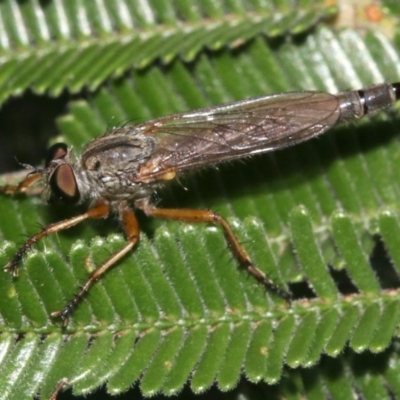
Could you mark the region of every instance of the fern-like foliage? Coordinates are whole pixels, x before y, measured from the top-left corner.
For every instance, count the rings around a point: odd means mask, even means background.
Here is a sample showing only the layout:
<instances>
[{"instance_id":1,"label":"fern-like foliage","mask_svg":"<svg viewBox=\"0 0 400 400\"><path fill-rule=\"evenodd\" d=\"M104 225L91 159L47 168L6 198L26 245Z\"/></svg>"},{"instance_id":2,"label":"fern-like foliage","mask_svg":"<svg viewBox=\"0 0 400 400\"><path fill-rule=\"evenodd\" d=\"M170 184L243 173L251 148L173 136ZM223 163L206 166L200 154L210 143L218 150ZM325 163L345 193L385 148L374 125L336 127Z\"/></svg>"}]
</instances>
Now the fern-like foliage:
<instances>
[{"instance_id":1,"label":"fern-like foliage","mask_svg":"<svg viewBox=\"0 0 400 400\"><path fill-rule=\"evenodd\" d=\"M280 2L248 1L221 2L205 1L193 3L183 1L142 1L139 5L129 0L111 1L98 0L94 1L30 1L13 0L0 2L0 49L2 56L0 71L0 97L2 101L10 95L18 94L30 87L38 93L48 92L57 96L65 87L72 92L80 91L85 86L94 91L106 78L120 76L131 66L142 68L157 59L167 63L179 55L187 61L193 60L202 49L207 48L215 50L227 45L235 47L261 33L274 36L287 32L301 32L313 25L318 21L333 14L334 8L322 1L312 4L298 2L299 12Z\"/></svg>"},{"instance_id":2,"label":"fern-like foliage","mask_svg":"<svg viewBox=\"0 0 400 400\"><path fill-rule=\"evenodd\" d=\"M363 396L400 396L397 327L400 315L399 289L400 231L398 220L399 167L398 115L395 111L335 129L318 139L296 147L188 176L158 195L164 207L210 207L226 217L253 260L277 284L294 292L295 299L291 305L260 287L234 262L219 227L153 222L139 216L143 230L137 249L97 282L73 314L66 329L49 315L64 306L94 267L125 244L116 221L86 223L41 243L24 258L18 279L0 273L0 392L5 399L47 398L64 378L75 395L91 393L105 384L108 394L120 394L136 384L145 396L178 394L188 384L194 393L204 392L214 385L223 392L239 386L234 393L253 399L265 396L352 399L356 393ZM198 7L188 7L189 2L141 2L140 7L128 2L15 2L0 2L4 38L10 36L7 83L1 93L4 98L27 87L56 94L65 87L74 92L86 86L90 93L69 103L69 113L57 119L61 137L79 153L82 145L114 125L139 122L161 115L279 91L317 89L332 92L400 78L399 56L389 34L385 36L378 30L336 29L322 25L302 35L293 35L311 27L332 11L326 2L299 1L297 11L280 2L198 2ZM0 200L0 265L5 265L15 253L23 235L35 232L37 222L44 225L85 210L48 209L36 198L2 196ZM44 59L37 47L53 46ZM259 384L249 387L242 378ZM24 77L17 85L14 74ZM10 25L11 16L21 23ZM288 36L271 39L285 32Z\"/></svg>"}]
</instances>

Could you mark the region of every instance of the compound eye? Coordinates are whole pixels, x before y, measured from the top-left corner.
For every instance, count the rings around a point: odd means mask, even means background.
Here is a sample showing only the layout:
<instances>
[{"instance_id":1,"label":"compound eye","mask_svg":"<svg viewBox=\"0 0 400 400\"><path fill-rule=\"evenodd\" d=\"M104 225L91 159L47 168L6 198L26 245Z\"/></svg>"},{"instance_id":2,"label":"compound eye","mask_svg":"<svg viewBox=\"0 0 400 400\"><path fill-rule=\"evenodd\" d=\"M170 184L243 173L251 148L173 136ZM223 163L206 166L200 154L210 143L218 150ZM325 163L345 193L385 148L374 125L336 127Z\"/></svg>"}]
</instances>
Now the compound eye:
<instances>
[{"instance_id":1,"label":"compound eye","mask_svg":"<svg viewBox=\"0 0 400 400\"><path fill-rule=\"evenodd\" d=\"M48 167L51 162L52 161L58 159L64 158L67 154L68 152L68 148L66 144L60 142L53 145L48 149L46 158L45 163L46 168Z\"/></svg>"},{"instance_id":2,"label":"compound eye","mask_svg":"<svg viewBox=\"0 0 400 400\"><path fill-rule=\"evenodd\" d=\"M69 164L61 164L56 168L51 176L49 184L52 192L52 198L56 200L60 200L67 203L76 203L80 200L80 195L77 184L73 169Z\"/></svg>"}]
</instances>

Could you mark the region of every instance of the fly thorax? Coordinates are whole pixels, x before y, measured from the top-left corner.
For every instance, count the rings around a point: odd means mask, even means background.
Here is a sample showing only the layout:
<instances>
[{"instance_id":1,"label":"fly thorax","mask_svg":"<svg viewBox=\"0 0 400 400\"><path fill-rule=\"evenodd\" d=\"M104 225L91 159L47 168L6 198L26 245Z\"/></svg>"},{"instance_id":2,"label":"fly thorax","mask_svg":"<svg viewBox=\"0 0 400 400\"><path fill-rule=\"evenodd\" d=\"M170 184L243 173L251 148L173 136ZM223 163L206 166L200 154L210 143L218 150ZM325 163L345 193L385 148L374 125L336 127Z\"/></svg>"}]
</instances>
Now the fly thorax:
<instances>
[{"instance_id":1,"label":"fly thorax","mask_svg":"<svg viewBox=\"0 0 400 400\"><path fill-rule=\"evenodd\" d=\"M81 160L82 170L85 171L89 185L94 192L98 195L106 197L112 200L140 196L144 189L141 184L136 183L136 176L138 171L143 164L152 153L154 146L154 142L151 137L139 135L131 136L115 134L111 134L100 138L93 141L84 149Z\"/></svg>"}]
</instances>

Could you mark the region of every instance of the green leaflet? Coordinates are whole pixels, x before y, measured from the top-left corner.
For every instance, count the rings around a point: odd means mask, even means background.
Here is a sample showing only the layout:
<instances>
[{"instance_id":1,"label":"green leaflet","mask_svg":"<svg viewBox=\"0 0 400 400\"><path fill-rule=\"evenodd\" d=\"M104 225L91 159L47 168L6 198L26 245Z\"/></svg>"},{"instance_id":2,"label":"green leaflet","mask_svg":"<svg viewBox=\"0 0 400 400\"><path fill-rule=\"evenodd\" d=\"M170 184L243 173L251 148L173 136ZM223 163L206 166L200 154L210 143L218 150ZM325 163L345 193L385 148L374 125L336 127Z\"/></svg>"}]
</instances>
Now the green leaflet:
<instances>
[{"instance_id":1,"label":"green leaflet","mask_svg":"<svg viewBox=\"0 0 400 400\"><path fill-rule=\"evenodd\" d=\"M186 61L191 61L205 48L216 50L227 45L235 47L261 33L274 36L287 32L298 33L310 28L319 21L334 14L336 8L321 1L311 4L307 1L297 1L296 10L279 1L266 3L260 0L228 2L224 5L209 1L190 4L181 1L159 2L145 0L138 5L128 0L94 3L90 0L61 2L26 2L13 0L0 3L0 46L2 57L0 72L0 98L3 102L8 96L21 93L29 87L38 93L48 92L58 96L65 88L75 93L87 87L94 91L107 78L120 76L132 66L143 68L158 59L168 63L179 56Z\"/></svg>"}]
</instances>

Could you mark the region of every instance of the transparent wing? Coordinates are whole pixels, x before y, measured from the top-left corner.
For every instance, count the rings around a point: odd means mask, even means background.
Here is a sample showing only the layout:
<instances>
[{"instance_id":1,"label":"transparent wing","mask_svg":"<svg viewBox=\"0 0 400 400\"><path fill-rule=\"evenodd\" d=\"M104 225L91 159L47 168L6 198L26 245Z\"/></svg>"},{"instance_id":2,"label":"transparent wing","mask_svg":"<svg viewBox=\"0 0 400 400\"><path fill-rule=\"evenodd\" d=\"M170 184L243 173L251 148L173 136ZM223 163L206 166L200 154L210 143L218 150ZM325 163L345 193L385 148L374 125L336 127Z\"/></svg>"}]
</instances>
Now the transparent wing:
<instances>
[{"instance_id":1,"label":"transparent wing","mask_svg":"<svg viewBox=\"0 0 400 400\"><path fill-rule=\"evenodd\" d=\"M269 151L293 145L316 136L336 124L340 116L339 99L331 94L320 92L293 92L252 99L217 107L206 108L191 112L171 115L157 119L132 127L128 134L133 135L141 134L152 137L156 144L152 153L141 166L137 175L136 182L149 182L160 178L171 172L176 172Z\"/></svg>"}]
</instances>

